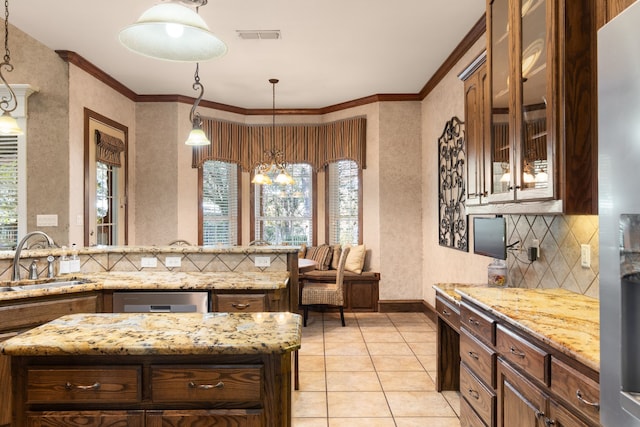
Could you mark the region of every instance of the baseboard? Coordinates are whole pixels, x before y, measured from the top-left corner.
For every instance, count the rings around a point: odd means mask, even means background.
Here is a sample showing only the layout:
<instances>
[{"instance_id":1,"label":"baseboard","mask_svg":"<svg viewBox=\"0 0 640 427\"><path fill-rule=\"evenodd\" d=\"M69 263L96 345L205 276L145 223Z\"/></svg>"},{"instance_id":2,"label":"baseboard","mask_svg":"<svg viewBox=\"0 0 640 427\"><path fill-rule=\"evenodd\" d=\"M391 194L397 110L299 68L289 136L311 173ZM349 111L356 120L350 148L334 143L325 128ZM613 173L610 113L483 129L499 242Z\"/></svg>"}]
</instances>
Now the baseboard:
<instances>
[{"instance_id":1,"label":"baseboard","mask_svg":"<svg viewBox=\"0 0 640 427\"><path fill-rule=\"evenodd\" d=\"M404 312L418 312L423 313L428 316L431 320L435 322L437 318L435 308L423 300L380 300L378 303L378 311L383 313Z\"/></svg>"}]
</instances>

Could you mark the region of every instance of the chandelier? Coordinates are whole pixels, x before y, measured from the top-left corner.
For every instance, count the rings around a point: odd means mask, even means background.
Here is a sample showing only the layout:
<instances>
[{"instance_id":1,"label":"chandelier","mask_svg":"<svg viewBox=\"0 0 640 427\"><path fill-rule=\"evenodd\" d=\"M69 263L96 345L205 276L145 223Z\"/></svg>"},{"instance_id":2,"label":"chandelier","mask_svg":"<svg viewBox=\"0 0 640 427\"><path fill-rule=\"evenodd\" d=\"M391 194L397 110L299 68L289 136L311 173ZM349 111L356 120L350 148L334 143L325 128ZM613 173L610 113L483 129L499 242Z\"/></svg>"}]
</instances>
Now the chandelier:
<instances>
[{"instance_id":1,"label":"chandelier","mask_svg":"<svg viewBox=\"0 0 640 427\"><path fill-rule=\"evenodd\" d=\"M205 22L197 13L199 7L207 4L207 0L170 0L158 4L145 11L135 23L122 29L119 34L119 41L130 50L141 55L163 60L185 62L197 62L211 59L224 55L227 51L227 45L213 34Z\"/></svg>"},{"instance_id":2,"label":"chandelier","mask_svg":"<svg viewBox=\"0 0 640 427\"><path fill-rule=\"evenodd\" d=\"M202 128L202 120L200 115L196 110L203 96L204 90L204 86L200 83L199 72L199 64L196 62L196 70L194 76L195 81L192 86L194 90L199 90L200 92L191 109L190 116L190 120L192 128L186 141L185 140L185 145L196 146L210 145L210 142Z\"/></svg>"},{"instance_id":3,"label":"chandelier","mask_svg":"<svg viewBox=\"0 0 640 427\"><path fill-rule=\"evenodd\" d=\"M283 185L289 185L295 183L294 179L286 170L287 165L285 161L283 152L275 148L275 86L280 80L271 78L269 81L272 85L273 97L272 120L272 133L271 131L272 147L270 150L264 151L268 161L262 163L257 166L257 170L255 175L251 182L260 185L264 184L269 185L275 180L276 183ZM274 180L270 177L274 175L276 176Z\"/></svg>"},{"instance_id":4,"label":"chandelier","mask_svg":"<svg viewBox=\"0 0 640 427\"><path fill-rule=\"evenodd\" d=\"M9 23L9 4L8 0L5 0L5 53L2 64L0 62L0 78L9 92L9 97L3 96L0 100L0 109L2 110L2 114L0 117L0 134L5 135L22 135L24 134L22 130L19 126L16 120L10 113L17 108L17 101L15 93L2 73L3 67L7 72L11 72L14 68L10 61L10 52L8 44L9 34L8 21Z\"/></svg>"}]
</instances>

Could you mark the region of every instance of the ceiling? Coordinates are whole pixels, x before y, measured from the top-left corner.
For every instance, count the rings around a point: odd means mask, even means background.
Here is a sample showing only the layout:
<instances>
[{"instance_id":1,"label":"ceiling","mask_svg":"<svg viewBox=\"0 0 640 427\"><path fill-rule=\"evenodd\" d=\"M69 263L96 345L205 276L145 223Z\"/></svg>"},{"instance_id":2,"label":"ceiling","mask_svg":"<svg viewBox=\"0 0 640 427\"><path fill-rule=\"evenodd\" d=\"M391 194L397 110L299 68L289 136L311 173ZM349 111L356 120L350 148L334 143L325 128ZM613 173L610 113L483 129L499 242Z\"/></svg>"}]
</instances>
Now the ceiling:
<instances>
[{"instance_id":1,"label":"ceiling","mask_svg":"<svg viewBox=\"0 0 640 427\"><path fill-rule=\"evenodd\" d=\"M201 63L199 74L205 89L204 99L241 108L272 108L272 89L269 78L277 78L281 81L276 87L276 108L322 108L377 94L417 94L448 56L484 13L485 0L211 0L198 11L211 30L228 45L226 56ZM147 9L156 4L156 0L15 0L10 3L9 22L53 50L74 51L138 95L171 95L198 96L191 86L194 78L195 64L170 62L143 57L129 51L118 42L118 30L133 23ZM242 40L236 30L281 30L281 40Z\"/></svg>"}]
</instances>

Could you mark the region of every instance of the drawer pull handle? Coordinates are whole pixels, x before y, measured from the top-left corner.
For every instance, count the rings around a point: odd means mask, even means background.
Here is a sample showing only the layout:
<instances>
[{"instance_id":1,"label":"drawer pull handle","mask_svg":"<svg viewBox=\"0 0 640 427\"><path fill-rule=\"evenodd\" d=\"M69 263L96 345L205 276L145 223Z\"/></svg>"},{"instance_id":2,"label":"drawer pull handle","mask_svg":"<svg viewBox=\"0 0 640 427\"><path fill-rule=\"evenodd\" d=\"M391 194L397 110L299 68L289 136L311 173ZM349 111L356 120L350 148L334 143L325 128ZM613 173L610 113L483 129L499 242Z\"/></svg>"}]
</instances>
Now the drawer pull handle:
<instances>
[{"instance_id":1,"label":"drawer pull handle","mask_svg":"<svg viewBox=\"0 0 640 427\"><path fill-rule=\"evenodd\" d=\"M476 360L479 360L479 355L476 353L472 351L469 351L468 353L470 357Z\"/></svg>"},{"instance_id":2,"label":"drawer pull handle","mask_svg":"<svg viewBox=\"0 0 640 427\"><path fill-rule=\"evenodd\" d=\"M448 317L452 314L449 312L445 309L443 309L442 312L443 315Z\"/></svg>"},{"instance_id":3,"label":"drawer pull handle","mask_svg":"<svg viewBox=\"0 0 640 427\"><path fill-rule=\"evenodd\" d=\"M250 304L236 303L232 303L232 306L237 309L239 310L243 310L247 308L249 308Z\"/></svg>"},{"instance_id":4,"label":"drawer pull handle","mask_svg":"<svg viewBox=\"0 0 640 427\"><path fill-rule=\"evenodd\" d=\"M192 381L188 383L189 388L203 390L217 389L221 389L224 388L224 383L221 381L216 384L197 384Z\"/></svg>"},{"instance_id":5,"label":"drawer pull handle","mask_svg":"<svg viewBox=\"0 0 640 427\"><path fill-rule=\"evenodd\" d=\"M478 391L472 389L468 389L468 394L472 397L477 400L479 400L480 396L478 392Z\"/></svg>"},{"instance_id":6,"label":"drawer pull handle","mask_svg":"<svg viewBox=\"0 0 640 427\"><path fill-rule=\"evenodd\" d=\"M474 325L478 326L481 324L478 321L473 318L469 318L468 321L469 323Z\"/></svg>"},{"instance_id":7,"label":"drawer pull handle","mask_svg":"<svg viewBox=\"0 0 640 427\"><path fill-rule=\"evenodd\" d=\"M578 389L576 392L576 396L579 401L587 405L595 408L599 410L600 407L599 402L593 402L586 400L585 399L582 394L580 390Z\"/></svg>"},{"instance_id":8,"label":"drawer pull handle","mask_svg":"<svg viewBox=\"0 0 640 427\"><path fill-rule=\"evenodd\" d=\"M523 359L526 357L525 353L518 350L512 346L510 348L510 353Z\"/></svg>"},{"instance_id":9,"label":"drawer pull handle","mask_svg":"<svg viewBox=\"0 0 640 427\"><path fill-rule=\"evenodd\" d=\"M81 390L99 390L101 386L101 383L97 382L91 385L75 385L69 382L66 382L65 387L66 390L74 390L72 389Z\"/></svg>"}]
</instances>

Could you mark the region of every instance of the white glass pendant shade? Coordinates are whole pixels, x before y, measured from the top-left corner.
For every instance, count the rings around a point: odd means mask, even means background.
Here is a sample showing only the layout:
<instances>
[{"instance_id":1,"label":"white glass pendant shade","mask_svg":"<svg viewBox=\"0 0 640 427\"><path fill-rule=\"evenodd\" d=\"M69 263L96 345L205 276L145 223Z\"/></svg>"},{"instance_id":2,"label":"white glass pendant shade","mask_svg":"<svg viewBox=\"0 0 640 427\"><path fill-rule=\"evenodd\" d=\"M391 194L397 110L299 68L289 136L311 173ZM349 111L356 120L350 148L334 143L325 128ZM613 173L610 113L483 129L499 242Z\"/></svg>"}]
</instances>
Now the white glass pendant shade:
<instances>
[{"instance_id":1,"label":"white glass pendant shade","mask_svg":"<svg viewBox=\"0 0 640 427\"><path fill-rule=\"evenodd\" d=\"M210 143L204 131L200 128L194 127L189 134L188 138L185 142L186 145L195 146L200 146L209 145Z\"/></svg>"},{"instance_id":2,"label":"white glass pendant shade","mask_svg":"<svg viewBox=\"0 0 640 427\"><path fill-rule=\"evenodd\" d=\"M272 181L270 177L264 173L260 172L254 176L254 177L251 182L254 184L263 185L268 185L272 184Z\"/></svg>"},{"instance_id":3,"label":"white glass pendant shade","mask_svg":"<svg viewBox=\"0 0 640 427\"><path fill-rule=\"evenodd\" d=\"M293 179L287 172L283 170L282 172L281 170L275 179L275 182L281 185L289 185L294 184L294 180Z\"/></svg>"},{"instance_id":4,"label":"white glass pendant shade","mask_svg":"<svg viewBox=\"0 0 640 427\"><path fill-rule=\"evenodd\" d=\"M0 135L23 135L24 133L18 124L15 118L11 116L9 112L5 111L0 117Z\"/></svg>"},{"instance_id":5,"label":"white glass pendant shade","mask_svg":"<svg viewBox=\"0 0 640 427\"><path fill-rule=\"evenodd\" d=\"M182 62L193 62L204 61L224 55L227 51L227 45L212 33L202 18L192 8L173 2L157 4L141 15L137 22L121 30L119 36L120 43L132 51L142 55L158 59Z\"/></svg>"}]
</instances>

